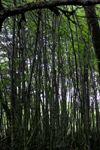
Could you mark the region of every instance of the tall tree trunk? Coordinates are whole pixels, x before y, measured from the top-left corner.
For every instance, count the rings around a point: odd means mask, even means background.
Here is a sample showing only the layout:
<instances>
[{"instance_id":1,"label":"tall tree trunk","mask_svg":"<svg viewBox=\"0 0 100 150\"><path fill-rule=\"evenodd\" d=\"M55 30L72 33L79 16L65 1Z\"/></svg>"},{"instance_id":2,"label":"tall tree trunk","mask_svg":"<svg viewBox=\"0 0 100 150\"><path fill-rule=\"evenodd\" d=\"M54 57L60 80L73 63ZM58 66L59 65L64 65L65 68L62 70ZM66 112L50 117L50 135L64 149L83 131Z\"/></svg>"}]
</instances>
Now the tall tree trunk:
<instances>
[{"instance_id":1,"label":"tall tree trunk","mask_svg":"<svg viewBox=\"0 0 100 150\"><path fill-rule=\"evenodd\" d=\"M43 21L42 24L42 41L43 39L43 28L45 31L44 35L45 39L45 42L43 44L43 56L44 70L44 75L45 81L44 85L45 83L45 88L46 102L46 108L44 110L44 115L45 119L44 124L44 134L45 132L44 140L46 148L47 148L49 141L48 142L49 134L49 121L48 106L48 101L49 103L48 99L49 100L48 96L49 98L48 93L49 89L48 91L49 88L48 87L47 81L48 83L48 79L47 76L48 78L47 68L48 64L47 57L47 44L46 46L47 40L47 28L46 24L47 16L46 11L44 10L45 24L44 29L43 26ZM45 116L46 114L46 118ZM42 17L43 19L43 16Z\"/></svg>"},{"instance_id":2,"label":"tall tree trunk","mask_svg":"<svg viewBox=\"0 0 100 150\"><path fill-rule=\"evenodd\" d=\"M13 30L12 45L11 60L11 128L12 126L11 131L11 146L12 150L14 149L14 128L15 122L14 124L15 120L14 122L15 117L14 119L14 113L15 101L14 88L15 90L14 79L14 69L13 71L14 67L14 55L15 41L14 42L15 36L15 17L13 17Z\"/></svg>"},{"instance_id":3,"label":"tall tree trunk","mask_svg":"<svg viewBox=\"0 0 100 150\"><path fill-rule=\"evenodd\" d=\"M89 29L91 34L92 40L96 55L98 59L98 63L99 75L100 77L100 30L98 21L95 9L95 6L93 5L91 6L86 6L84 7L87 19ZM100 120L98 106L97 99L95 99L96 108L97 126L100 133L100 126L99 123L100 125ZM94 91L95 93L95 90Z\"/></svg>"},{"instance_id":4,"label":"tall tree trunk","mask_svg":"<svg viewBox=\"0 0 100 150\"><path fill-rule=\"evenodd\" d=\"M93 5L91 6L85 6L84 8L87 19L89 29L91 34L92 40L96 55L98 59L98 64L99 74L100 76L100 30L98 20L95 9L95 6Z\"/></svg>"}]
</instances>

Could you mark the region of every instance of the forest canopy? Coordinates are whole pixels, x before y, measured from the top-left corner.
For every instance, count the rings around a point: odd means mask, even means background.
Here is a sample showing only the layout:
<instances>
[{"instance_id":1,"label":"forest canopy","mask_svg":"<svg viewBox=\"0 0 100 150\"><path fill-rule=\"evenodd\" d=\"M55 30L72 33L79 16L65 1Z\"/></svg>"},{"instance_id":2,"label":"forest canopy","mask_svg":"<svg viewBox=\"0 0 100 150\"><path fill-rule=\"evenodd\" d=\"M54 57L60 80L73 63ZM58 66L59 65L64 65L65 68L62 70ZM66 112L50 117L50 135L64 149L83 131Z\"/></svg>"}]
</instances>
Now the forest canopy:
<instances>
[{"instance_id":1,"label":"forest canopy","mask_svg":"<svg viewBox=\"0 0 100 150\"><path fill-rule=\"evenodd\" d=\"M100 26L100 0L50 0L44 1L36 0L0 0L0 150L73 150L95 150L100 148Z\"/></svg>"},{"instance_id":2,"label":"forest canopy","mask_svg":"<svg viewBox=\"0 0 100 150\"><path fill-rule=\"evenodd\" d=\"M21 3L20 2L20 0L18 4L20 4L22 5L15 6L17 5L16 0L15 0L12 5L12 1L10 4L9 0L7 1L9 2L0 0L0 31L1 29L3 21L7 18L7 17L15 15L24 13L28 11L35 10L33 9L49 8L51 9L52 6L52 8L55 7L57 8L56 11L59 10L56 6L67 5L78 5L85 6L99 4L100 2L100 0L59 0L43 1L35 1L37 2L31 1L32 2L28 1L23 1ZM23 2L24 2L26 3L24 4Z\"/></svg>"}]
</instances>

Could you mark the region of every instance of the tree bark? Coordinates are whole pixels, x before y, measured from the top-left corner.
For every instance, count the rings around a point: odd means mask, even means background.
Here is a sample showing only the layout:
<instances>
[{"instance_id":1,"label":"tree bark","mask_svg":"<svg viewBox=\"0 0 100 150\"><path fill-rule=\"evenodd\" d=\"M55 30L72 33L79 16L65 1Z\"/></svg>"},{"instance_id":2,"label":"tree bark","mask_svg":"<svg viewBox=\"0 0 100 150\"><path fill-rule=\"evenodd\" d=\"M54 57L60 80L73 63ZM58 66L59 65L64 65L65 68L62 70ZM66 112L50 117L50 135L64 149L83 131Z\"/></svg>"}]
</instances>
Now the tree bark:
<instances>
[{"instance_id":1,"label":"tree bark","mask_svg":"<svg viewBox=\"0 0 100 150\"><path fill-rule=\"evenodd\" d=\"M100 76L100 30L98 20L95 9L95 6L93 5L91 6L85 6L84 8L87 19L88 26L91 34L93 44L95 51L95 53L98 59L98 64L99 74Z\"/></svg>"}]
</instances>

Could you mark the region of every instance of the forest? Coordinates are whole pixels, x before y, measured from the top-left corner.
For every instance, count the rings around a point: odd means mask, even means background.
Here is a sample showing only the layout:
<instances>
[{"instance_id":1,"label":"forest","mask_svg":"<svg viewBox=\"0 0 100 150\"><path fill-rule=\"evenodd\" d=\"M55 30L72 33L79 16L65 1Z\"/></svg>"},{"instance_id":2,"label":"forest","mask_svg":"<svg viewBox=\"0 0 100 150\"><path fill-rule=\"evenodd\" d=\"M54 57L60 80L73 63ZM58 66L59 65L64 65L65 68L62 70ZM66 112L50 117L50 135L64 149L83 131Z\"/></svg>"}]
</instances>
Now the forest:
<instances>
[{"instance_id":1,"label":"forest","mask_svg":"<svg viewBox=\"0 0 100 150\"><path fill-rule=\"evenodd\" d=\"M0 0L0 150L100 150L100 0Z\"/></svg>"}]
</instances>

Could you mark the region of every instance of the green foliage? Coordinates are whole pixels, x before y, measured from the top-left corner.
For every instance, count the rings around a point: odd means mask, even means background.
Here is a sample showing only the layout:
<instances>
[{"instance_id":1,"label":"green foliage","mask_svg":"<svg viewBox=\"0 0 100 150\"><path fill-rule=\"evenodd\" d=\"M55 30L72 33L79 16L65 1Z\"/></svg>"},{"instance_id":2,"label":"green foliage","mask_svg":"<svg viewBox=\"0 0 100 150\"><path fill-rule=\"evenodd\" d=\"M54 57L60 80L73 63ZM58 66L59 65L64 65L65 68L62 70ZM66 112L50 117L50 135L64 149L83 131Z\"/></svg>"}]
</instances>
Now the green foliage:
<instances>
[{"instance_id":1,"label":"green foliage","mask_svg":"<svg viewBox=\"0 0 100 150\"><path fill-rule=\"evenodd\" d=\"M18 22L21 16L19 15L15 17L15 25L11 17L6 20L3 26L2 36L0 36L2 43L0 43L1 52L0 55L0 92L0 120L1 122L0 127L3 126L7 129L10 125L12 129L11 138L14 140L8 143L14 142L16 146L18 142L20 146L20 149L33 149L37 148L38 150L43 149L75 149L79 150L84 149L84 145L88 143L92 144L92 142L88 141L90 134L92 134L95 128L98 129L98 112L97 108L99 107L97 93L99 92L98 73L98 63L93 46L87 24L87 19L86 19L83 7L71 6L58 6L65 11L75 11L73 15L67 12L65 16L64 12L60 12L60 16L56 16L48 9L41 9L42 14L39 19L37 10L25 13L26 23L22 25L21 29L18 28ZM12 6L11 1L9 3L4 1L4 5ZM21 1L17 1L17 5L18 5L23 2ZM37 29L40 18L40 23L39 30ZM9 40L8 45L3 43ZM32 2L31 1L28 0L23 3ZM98 143L98 141L95 136L96 143ZM93 141L94 134L91 137ZM9 111L11 116L9 118ZM6 141L9 141L8 137Z\"/></svg>"}]
</instances>

